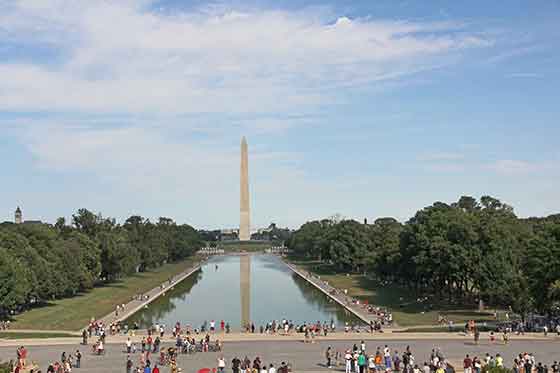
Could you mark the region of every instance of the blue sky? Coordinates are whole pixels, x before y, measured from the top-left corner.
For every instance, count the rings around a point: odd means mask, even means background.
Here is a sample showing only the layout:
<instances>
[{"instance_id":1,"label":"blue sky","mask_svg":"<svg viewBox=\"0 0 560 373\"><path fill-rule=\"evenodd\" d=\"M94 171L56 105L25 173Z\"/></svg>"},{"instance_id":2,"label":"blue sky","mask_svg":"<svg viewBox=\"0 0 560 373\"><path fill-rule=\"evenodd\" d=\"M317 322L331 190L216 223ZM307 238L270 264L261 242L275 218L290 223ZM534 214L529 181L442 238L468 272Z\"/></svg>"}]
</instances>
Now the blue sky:
<instances>
[{"instance_id":1,"label":"blue sky","mask_svg":"<svg viewBox=\"0 0 560 373\"><path fill-rule=\"evenodd\" d=\"M2 170L0 220L11 220L16 206L22 206L26 218L52 221L84 207L121 220L135 213L153 219L163 215L203 228L235 227L238 223L239 197L239 141L244 134L249 142L253 227L265 226L272 221L294 228L308 220L336 215L358 219L392 216L404 221L421 208L439 200L452 203L462 195L492 195L514 206L519 216L545 215L560 212L560 107L560 4L556 1L459 2L443 1L236 1L211 3L200 1L12 1L0 0L0 155Z\"/></svg>"}]
</instances>

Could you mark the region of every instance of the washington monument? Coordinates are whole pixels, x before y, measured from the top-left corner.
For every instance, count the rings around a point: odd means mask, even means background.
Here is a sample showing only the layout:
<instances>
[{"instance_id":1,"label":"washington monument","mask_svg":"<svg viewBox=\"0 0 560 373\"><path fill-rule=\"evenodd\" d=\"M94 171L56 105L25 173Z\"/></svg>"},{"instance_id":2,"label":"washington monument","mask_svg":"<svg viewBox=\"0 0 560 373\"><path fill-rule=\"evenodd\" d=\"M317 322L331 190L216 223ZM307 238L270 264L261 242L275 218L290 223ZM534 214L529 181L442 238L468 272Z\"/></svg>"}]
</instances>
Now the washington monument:
<instances>
[{"instance_id":1,"label":"washington monument","mask_svg":"<svg viewBox=\"0 0 560 373\"><path fill-rule=\"evenodd\" d=\"M249 195L248 172L248 148L246 139L243 136L241 143L241 156L240 179L240 217L239 240L242 241L246 241L250 240L250 208Z\"/></svg>"}]
</instances>

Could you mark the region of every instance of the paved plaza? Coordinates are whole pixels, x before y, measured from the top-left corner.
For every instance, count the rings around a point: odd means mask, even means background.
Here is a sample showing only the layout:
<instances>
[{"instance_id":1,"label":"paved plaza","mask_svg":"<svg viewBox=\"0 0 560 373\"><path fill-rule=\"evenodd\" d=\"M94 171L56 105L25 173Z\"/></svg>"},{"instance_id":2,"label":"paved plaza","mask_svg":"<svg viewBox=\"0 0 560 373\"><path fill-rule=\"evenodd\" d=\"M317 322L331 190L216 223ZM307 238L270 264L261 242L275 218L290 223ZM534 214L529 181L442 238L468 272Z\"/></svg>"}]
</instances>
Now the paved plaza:
<instances>
[{"instance_id":1,"label":"paved plaza","mask_svg":"<svg viewBox=\"0 0 560 373\"><path fill-rule=\"evenodd\" d=\"M422 364L428 357L433 347L439 347L453 364L460 364L465 354L482 357L487 353L493 354L500 353L505 359L506 365L510 366L514 356L523 351L533 352L537 360L550 365L555 360L560 360L560 340L552 338L547 340L537 339L512 340L509 345L494 344L484 341L476 347L470 339L424 339L396 340L389 337L388 339L380 338L366 340L366 346L369 353L374 352L377 347L383 347L386 343L393 350L403 351L409 344L418 364ZM291 364L294 372L309 372L330 371L323 366L325 348L330 345L341 352L360 340L324 340L311 344L296 340L283 340L279 337L278 340L225 342L223 354L228 362L228 371L230 373L229 364L236 355L241 358L247 355L251 360L260 355L262 362L277 365L284 361ZM63 351L70 353L78 348L83 352L82 368L73 370L80 373L125 372L126 355L123 343L108 343L106 356L95 356L91 354L89 346L80 346L79 344L49 345L47 341L43 341L43 346L29 346L31 359L39 364L44 372L50 361L59 360ZM205 353L199 352L193 355L180 355L178 362L183 371L193 373L202 368L215 366L218 353L209 352ZM0 359L5 361L15 357L15 346L1 346L0 351ZM137 353L133 359L136 363L141 355ZM345 370L341 366L330 370L339 371ZM170 368L163 368L162 372L168 372ZM170 345L169 341L162 346Z\"/></svg>"}]
</instances>

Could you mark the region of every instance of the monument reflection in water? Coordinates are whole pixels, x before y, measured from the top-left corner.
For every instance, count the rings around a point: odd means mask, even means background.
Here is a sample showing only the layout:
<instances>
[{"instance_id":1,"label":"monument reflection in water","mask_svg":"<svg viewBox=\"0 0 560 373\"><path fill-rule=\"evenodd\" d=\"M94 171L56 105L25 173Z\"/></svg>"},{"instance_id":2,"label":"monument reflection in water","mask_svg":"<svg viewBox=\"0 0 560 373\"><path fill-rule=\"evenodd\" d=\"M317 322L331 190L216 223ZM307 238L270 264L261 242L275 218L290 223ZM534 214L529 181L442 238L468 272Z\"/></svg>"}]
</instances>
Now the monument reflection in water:
<instances>
[{"instance_id":1,"label":"monument reflection in water","mask_svg":"<svg viewBox=\"0 0 560 373\"><path fill-rule=\"evenodd\" d=\"M141 329L157 323L173 326L177 321L198 328L206 321L215 320L217 327L222 319L230 324L233 330L238 330L243 325L252 322L258 327L272 320L288 319L296 323L323 321L330 322L331 318L337 325L342 325L346 322L361 323L358 319L309 283L292 272L279 258L269 255L245 255L241 256L231 256L213 257L198 271L144 309L128 319L127 323L139 322Z\"/></svg>"}]
</instances>

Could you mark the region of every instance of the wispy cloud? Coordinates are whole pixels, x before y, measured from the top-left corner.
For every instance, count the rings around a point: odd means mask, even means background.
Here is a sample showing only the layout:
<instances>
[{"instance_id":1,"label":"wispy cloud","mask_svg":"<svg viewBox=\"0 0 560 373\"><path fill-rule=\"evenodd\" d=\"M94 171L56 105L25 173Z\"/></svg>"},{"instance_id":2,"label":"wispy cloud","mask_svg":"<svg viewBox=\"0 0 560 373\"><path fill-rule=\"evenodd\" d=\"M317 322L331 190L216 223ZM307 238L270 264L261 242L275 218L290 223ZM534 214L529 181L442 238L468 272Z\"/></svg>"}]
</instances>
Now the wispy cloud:
<instances>
[{"instance_id":1,"label":"wispy cloud","mask_svg":"<svg viewBox=\"0 0 560 373\"><path fill-rule=\"evenodd\" d=\"M149 113L187 113L200 112L256 113L290 110L302 111L333 100L337 95L328 87L344 87L381 81L404 79L407 75L439 65L442 57L464 49L485 47L492 42L476 34L471 34L459 24L388 21L344 17L324 18L311 12L258 10L238 11L221 7L187 12L172 15L151 10L148 1L107 2L103 1L74 2L59 0L53 1L2 2L0 40L25 46L34 45L60 53L62 57L59 64L46 64L36 58L0 64L0 109L7 110Z\"/></svg>"},{"instance_id":2,"label":"wispy cloud","mask_svg":"<svg viewBox=\"0 0 560 373\"><path fill-rule=\"evenodd\" d=\"M544 171L558 169L553 162L549 161L533 162L523 160L507 159L500 159L502 160L497 160L486 165L485 168L493 171L502 176L521 176Z\"/></svg>"},{"instance_id":3,"label":"wispy cloud","mask_svg":"<svg viewBox=\"0 0 560 373\"><path fill-rule=\"evenodd\" d=\"M543 50L544 46L537 44L532 44L530 45L517 46L492 56L486 60L486 63L491 64L497 64L512 58L523 56L537 52Z\"/></svg>"}]
</instances>

